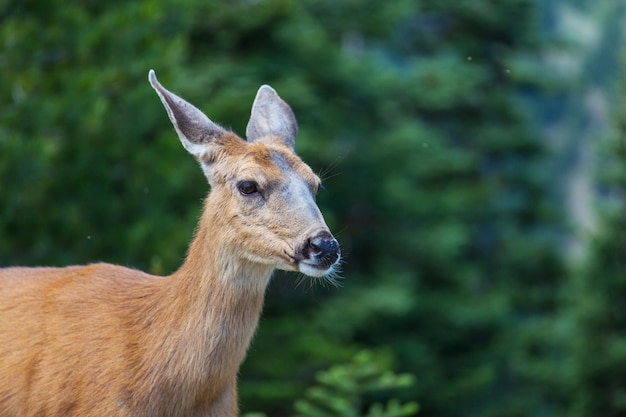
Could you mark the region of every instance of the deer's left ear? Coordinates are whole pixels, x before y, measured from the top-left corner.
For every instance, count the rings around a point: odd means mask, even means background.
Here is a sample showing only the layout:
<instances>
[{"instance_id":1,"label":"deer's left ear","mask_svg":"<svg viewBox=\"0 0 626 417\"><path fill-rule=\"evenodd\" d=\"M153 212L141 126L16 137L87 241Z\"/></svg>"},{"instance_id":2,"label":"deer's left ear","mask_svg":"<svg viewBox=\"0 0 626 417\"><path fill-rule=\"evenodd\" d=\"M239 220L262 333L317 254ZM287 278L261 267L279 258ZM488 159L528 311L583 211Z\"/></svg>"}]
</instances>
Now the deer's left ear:
<instances>
[{"instance_id":1,"label":"deer's left ear","mask_svg":"<svg viewBox=\"0 0 626 417\"><path fill-rule=\"evenodd\" d=\"M148 78L151 85L155 90L159 96L176 131L182 143L186 150L202 162L202 157L209 149L212 142L217 138L225 134L226 130L213 122L200 110L180 97L172 93L162 86L157 79L154 71L150 69Z\"/></svg>"},{"instance_id":2,"label":"deer's left ear","mask_svg":"<svg viewBox=\"0 0 626 417\"><path fill-rule=\"evenodd\" d=\"M281 99L273 88L267 85L264 85L259 88L251 110L251 116L246 129L247 140L251 142L266 136L276 136L282 139L286 145L293 149L295 145L295 139L297 132L297 124L294 113L288 104Z\"/></svg>"}]
</instances>

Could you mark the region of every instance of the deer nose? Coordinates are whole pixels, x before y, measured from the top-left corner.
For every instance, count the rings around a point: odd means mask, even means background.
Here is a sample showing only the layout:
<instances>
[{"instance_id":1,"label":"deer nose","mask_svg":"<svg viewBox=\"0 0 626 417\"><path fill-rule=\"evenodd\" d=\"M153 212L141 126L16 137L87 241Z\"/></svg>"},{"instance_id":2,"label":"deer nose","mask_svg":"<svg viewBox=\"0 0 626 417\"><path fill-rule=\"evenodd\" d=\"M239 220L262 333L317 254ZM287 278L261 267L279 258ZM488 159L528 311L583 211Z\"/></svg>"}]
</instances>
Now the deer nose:
<instances>
[{"instance_id":1,"label":"deer nose","mask_svg":"<svg viewBox=\"0 0 626 417\"><path fill-rule=\"evenodd\" d=\"M307 243L309 255L316 258L323 264L332 265L337 261L340 255L339 242L328 232L324 231L314 237L308 239Z\"/></svg>"}]
</instances>

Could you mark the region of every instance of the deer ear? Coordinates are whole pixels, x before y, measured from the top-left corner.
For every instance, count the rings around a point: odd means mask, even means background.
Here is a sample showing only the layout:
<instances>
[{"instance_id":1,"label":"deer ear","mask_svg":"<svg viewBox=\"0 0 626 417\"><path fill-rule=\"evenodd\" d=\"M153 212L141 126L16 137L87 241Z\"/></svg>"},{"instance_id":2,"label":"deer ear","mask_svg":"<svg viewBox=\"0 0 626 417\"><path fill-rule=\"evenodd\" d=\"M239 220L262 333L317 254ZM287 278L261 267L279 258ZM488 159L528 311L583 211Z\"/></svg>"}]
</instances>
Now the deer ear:
<instances>
[{"instance_id":1,"label":"deer ear","mask_svg":"<svg viewBox=\"0 0 626 417\"><path fill-rule=\"evenodd\" d=\"M210 143L215 139L227 132L221 127L213 122L201 111L194 106L178 96L172 93L162 86L157 79L154 70L150 70L148 76L150 84L155 90L159 96L176 131L182 143L186 150L202 162L202 157L208 150Z\"/></svg>"},{"instance_id":2,"label":"deer ear","mask_svg":"<svg viewBox=\"0 0 626 417\"><path fill-rule=\"evenodd\" d=\"M297 133L297 124L294 113L288 104L281 99L273 88L267 85L264 85L259 88L251 110L251 116L246 129L247 141L252 142L262 137L269 136L276 136L282 139L289 147L293 149L295 144L295 137Z\"/></svg>"}]
</instances>

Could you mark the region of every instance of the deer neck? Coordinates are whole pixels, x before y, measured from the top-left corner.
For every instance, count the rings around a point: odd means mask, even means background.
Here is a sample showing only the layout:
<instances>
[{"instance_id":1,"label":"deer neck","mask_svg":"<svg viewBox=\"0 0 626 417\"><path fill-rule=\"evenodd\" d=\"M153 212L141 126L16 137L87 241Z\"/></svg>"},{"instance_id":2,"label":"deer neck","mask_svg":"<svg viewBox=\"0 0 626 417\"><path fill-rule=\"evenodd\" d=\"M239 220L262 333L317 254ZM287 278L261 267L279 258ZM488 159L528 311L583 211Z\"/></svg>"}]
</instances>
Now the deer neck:
<instances>
[{"instance_id":1,"label":"deer neck","mask_svg":"<svg viewBox=\"0 0 626 417\"><path fill-rule=\"evenodd\" d=\"M165 298L174 297L163 304L162 317L172 325L167 340L171 340L170 353L172 360L167 363L174 367L164 374L187 376L187 381L180 381L187 385L189 395L193 395L194 387L203 387L204 391L195 393L196 397L208 398L220 394L220 387L224 387L233 382L257 326L261 312L264 296L273 268L246 260L221 242L225 232L218 211L213 211L208 199L201 220L185 261L179 270L166 280ZM193 368L192 372L185 368Z\"/></svg>"}]
</instances>

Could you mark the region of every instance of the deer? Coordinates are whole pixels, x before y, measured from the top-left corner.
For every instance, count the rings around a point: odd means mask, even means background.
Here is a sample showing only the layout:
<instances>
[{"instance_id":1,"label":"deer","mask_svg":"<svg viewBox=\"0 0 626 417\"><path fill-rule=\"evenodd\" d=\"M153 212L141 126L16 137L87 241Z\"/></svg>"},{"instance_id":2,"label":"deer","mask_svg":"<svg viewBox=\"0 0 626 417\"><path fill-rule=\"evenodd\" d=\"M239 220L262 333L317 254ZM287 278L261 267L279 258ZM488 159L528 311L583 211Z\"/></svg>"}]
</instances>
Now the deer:
<instances>
[{"instance_id":1,"label":"deer","mask_svg":"<svg viewBox=\"0 0 626 417\"><path fill-rule=\"evenodd\" d=\"M194 236L181 266L169 276L156 276L126 267L103 263L62 267L8 267L0 269L0 417L64 416L173 417L180 416L229 417L238 415L237 374L258 324L266 290L274 270L296 271L317 280L335 273L341 257L339 244L326 225L315 198L322 181L295 152L295 139L298 128L292 108L267 84L260 87L253 102L245 139L211 121L201 110L163 87L151 69L147 78L160 99L184 148L196 158L210 186Z\"/></svg>"}]
</instances>

